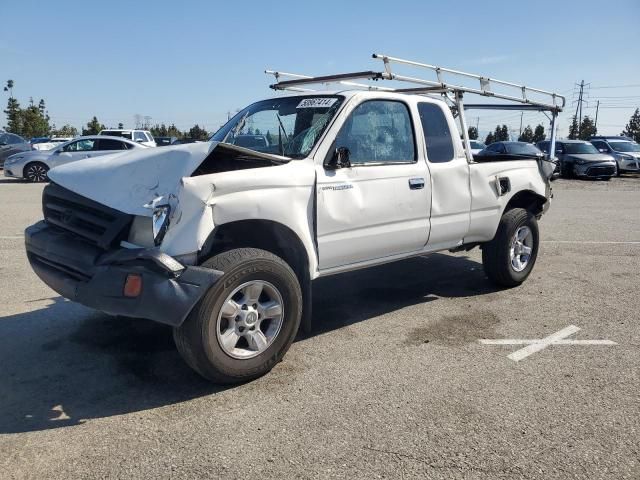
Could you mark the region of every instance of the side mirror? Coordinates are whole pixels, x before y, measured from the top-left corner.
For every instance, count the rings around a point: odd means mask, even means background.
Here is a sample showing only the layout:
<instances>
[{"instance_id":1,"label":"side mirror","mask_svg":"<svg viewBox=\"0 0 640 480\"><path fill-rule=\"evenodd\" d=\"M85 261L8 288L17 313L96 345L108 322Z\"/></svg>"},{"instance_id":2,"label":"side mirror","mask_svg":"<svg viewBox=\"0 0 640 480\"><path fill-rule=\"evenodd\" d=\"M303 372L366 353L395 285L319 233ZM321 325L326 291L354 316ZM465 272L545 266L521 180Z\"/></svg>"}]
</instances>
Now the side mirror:
<instances>
[{"instance_id":1,"label":"side mirror","mask_svg":"<svg viewBox=\"0 0 640 480\"><path fill-rule=\"evenodd\" d=\"M337 147L330 158L328 158L324 165L326 169L332 169L351 168L350 157L350 152L348 148L344 147Z\"/></svg>"}]
</instances>

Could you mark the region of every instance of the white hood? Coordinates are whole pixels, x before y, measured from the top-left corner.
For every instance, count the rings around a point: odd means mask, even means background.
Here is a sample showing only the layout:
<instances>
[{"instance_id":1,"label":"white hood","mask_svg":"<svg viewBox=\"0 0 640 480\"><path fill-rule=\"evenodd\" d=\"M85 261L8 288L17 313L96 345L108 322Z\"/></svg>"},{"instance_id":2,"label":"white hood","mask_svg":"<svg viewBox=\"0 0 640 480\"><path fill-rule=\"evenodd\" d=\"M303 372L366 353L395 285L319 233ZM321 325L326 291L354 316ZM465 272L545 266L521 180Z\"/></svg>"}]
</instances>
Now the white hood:
<instances>
[{"instance_id":1,"label":"white hood","mask_svg":"<svg viewBox=\"0 0 640 480\"><path fill-rule=\"evenodd\" d=\"M57 167L49 171L48 176L53 182L78 194L115 209L133 215L152 216L152 210L142 207L156 197L177 191L181 178L191 174L218 144L217 142L204 142L168 147L140 149L78 161Z\"/></svg>"}]
</instances>

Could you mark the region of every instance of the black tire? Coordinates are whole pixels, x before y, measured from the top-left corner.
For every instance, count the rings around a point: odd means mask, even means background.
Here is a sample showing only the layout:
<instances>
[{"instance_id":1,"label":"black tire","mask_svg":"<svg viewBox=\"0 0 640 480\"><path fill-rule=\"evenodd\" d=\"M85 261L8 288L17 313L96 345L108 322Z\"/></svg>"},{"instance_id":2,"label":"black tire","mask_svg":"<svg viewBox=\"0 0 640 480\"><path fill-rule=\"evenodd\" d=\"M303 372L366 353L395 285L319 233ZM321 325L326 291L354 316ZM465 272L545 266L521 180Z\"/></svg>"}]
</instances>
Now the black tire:
<instances>
[{"instance_id":1,"label":"black tire","mask_svg":"<svg viewBox=\"0 0 640 480\"><path fill-rule=\"evenodd\" d=\"M616 171L615 175L616 177L620 177L621 175L619 164L616 160Z\"/></svg>"},{"instance_id":2,"label":"black tire","mask_svg":"<svg viewBox=\"0 0 640 480\"><path fill-rule=\"evenodd\" d=\"M224 252L209 259L201 266L222 271L224 275L210 289L195 307L181 326L174 329L174 339L178 350L188 365L205 378L216 383L227 384L243 382L254 379L270 371L283 357L293 341L300 326L303 301L299 282L291 267L280 258L267 251L251 248L241 248ZM272 284L280 292L283 303L283 323L270 345L261 353L255 357L243 359L234 358L226 353L220 344L216 333L218 315L228 296L238 287L251 280L260 280Z\"/></svg>"},{"instance_id":3,"label":"black tire","mask_svg":"<svg viewBox=\"0 0 640 480\"><path fill-rule=\"evenodd\" d=\"M521 208L514 208L504 213L501 219L494 239L482 246L482 257L484 270L489 280L500 286L507 287L515 287L524 282L531 272L536 261L539 245L539 231L535 215L529 211ZM528 262L522 271L517 271L512 264L510 253L512 239L518 230L525 226L529 227L532 237L530 248L532 249Z\"/></svg>"},{"instance_id":4,"label":"black tire","mask_svg":"<svg viewBox=\"0 0 640 480\"><path fill-rule=\"evenodd\" d=\"M573 176L573 165L568 163L562 160L560 168L561 172L561 177L566 178L572 178Z\"/></svg>"},{"instance_id":5,"label":"black tire","mask_svg":"<svg viewBox=\"0 0 640 480\"><path fill-rule=\"evenodd\" d=\"M32 162L27 164L24 168L23 173L23 177L28 181L32 183L46 182L48 179L47 172L48 174L49 167L43 163L39 162Z\"/></svg>"}]
</instances>

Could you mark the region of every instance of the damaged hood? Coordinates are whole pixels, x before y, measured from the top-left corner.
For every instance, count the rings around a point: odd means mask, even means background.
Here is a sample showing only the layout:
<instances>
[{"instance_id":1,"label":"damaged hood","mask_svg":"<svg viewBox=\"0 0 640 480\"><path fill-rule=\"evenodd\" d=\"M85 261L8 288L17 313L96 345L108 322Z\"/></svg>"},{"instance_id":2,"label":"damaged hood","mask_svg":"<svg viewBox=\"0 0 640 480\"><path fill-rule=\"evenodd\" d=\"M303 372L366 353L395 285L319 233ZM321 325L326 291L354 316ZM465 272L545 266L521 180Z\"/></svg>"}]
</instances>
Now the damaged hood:
<instances>
[{"instance_id":1,"label":"damaged hood","mask_svg":"<svg viewBox=\"0 0 640 480\"><path fill-rule=\"evenodd\" d=\"M60 166L49 171L48 176L53 182L78 194L125 213L134 215L151 216L153 212L143 206L159 196L177 191L181 178L191 174L218 144L217 142L205 142L169 147L138 149L122 153L81 160Z\"/></svg>"}]
</instances>

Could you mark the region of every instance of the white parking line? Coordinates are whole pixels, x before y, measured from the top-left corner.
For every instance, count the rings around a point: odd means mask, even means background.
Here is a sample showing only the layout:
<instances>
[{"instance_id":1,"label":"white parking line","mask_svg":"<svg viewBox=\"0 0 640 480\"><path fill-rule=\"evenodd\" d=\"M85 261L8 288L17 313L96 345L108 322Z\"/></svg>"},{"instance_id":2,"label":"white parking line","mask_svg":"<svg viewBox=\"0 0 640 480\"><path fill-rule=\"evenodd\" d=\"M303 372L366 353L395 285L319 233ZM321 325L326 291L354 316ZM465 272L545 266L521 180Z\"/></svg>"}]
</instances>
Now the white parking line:
<instances>
[{"instance_id":1,"label":"white parking line","mask_svg":"<svg viewBox=\"0 0 640 480\"><path fill-rule=\"evenodd\" d=\"M0 236L0 240L21 239L25 238L24 237L24 235L15 235L13 236Z\"/></svg>"},{"instance_id":2,"label":"white parking line","mask_svg":"<svg viewBox=\"0 0 640 480\"><path fill-rule=\"evenodd\" d=\"M568 337L580 331L579 327L571 325L559 331L541 339L480 339L479 342L484 345L528 345L508 355L508 358L517 362L552 345L617 345L617 343L609 340L567 340Z\"/></svg>"},{"instance_id":3,"label":"white parking line","mask_svg":"<svg viewBox=\"0 0 640 480\"><path fill-rule=\"evenodd\" d=\"M581 244L621 244L636 245L640 245L640 241L588 241L556 240L544 240L540 243L559 243L566 244L570 243Z\"/></svg>"}]
</instances>

